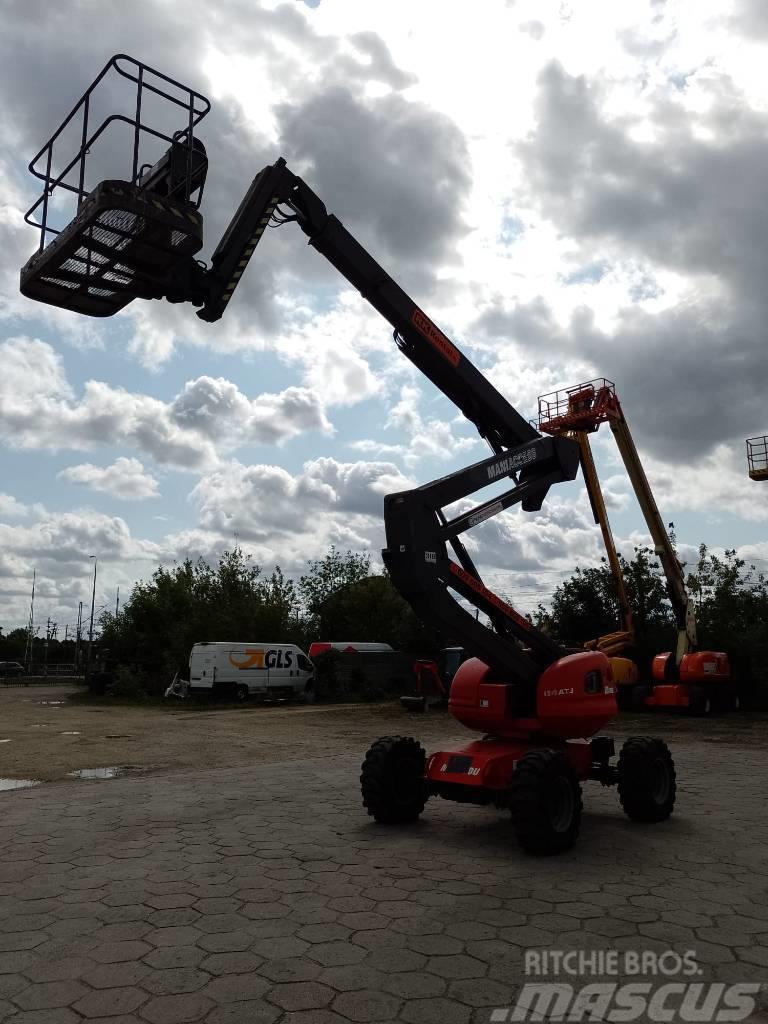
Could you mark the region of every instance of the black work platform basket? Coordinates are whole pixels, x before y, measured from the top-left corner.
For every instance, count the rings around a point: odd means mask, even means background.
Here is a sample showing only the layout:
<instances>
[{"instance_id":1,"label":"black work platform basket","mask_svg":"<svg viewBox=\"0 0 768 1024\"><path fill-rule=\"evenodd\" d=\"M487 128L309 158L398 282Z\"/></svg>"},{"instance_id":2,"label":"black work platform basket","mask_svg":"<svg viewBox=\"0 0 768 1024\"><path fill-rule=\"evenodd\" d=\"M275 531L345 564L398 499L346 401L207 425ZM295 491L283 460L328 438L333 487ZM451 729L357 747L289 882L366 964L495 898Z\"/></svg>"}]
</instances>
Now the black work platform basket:
<instances>
[{"instance_id":1,"label":"black work platform basket","mask_svg":"<svg viewBox=\"0 0 768 1024\"><path fill-rule=\"evenodd\" d=\"M207 165L205 149L193 131L211 107L206 97L124 54L112 58L31 163L30 171L43 182L43 190L24 218L40 231L39 248L21 270L21 291L27 297L90 316L111 316L135 298L159 298L170 273L202 247L203 223L199 209ZM130 170L124 179L89 180L94 162L97 170L105 164L93 155L108 145L108 128L121 127L130 149L112 146L108 156ZM90 129L99 89L111 100L115 91L106 90L116 77L130 95L127 112L111 112ZM54 226L56 215L69 208L76 208L61 227ZM147 110L154 112L154 124L148 123ZM73 134L77 140L74 156L70 147Z\"/></svg>"}]
</instances>

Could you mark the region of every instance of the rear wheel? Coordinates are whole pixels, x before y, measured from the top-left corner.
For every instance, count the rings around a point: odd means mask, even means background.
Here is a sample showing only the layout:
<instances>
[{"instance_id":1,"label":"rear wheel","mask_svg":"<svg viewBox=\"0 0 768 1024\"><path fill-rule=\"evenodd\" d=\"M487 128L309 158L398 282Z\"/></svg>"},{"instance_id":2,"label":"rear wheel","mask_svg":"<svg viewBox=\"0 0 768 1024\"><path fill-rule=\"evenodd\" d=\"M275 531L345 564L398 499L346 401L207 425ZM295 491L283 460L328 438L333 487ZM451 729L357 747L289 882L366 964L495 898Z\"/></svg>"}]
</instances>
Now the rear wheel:
<instances>
[{"instance_id":1,"label":"rear wheel","mask_svg":"<svg viewBox=\"0 0 768 1024\"><path fill-rule=\"evenodd\" d=\"M423 777L426 758L425 750L414 738L396 736L381 738L370 747L363 762L360 779L363 803L368 813L378 822L386 824L395 824L415 821L423 811L427 795Z\"/></svg>"},{"instance_id":2,"label":"rear wheel","mask_svg":"<svg viewBox=\"0 0 768 1024\"><path fill-rule=\"evenodd\" d=\"M659 739L633 736L624 743L618 761L618 792L623 811L634 821L655 822L666 820L673 811L676 795L676 775L674 762L666 743Z\"/></svg>"},{"instance_id":3,"label":"rear wheel","mask_svg":"<svg viewBox=\"0 0 768 1024\"><path fill-rule=\"evenodd\" d=\"M560 751L546 750L532 750L518 760L512 778L508 799L513 826L521 846L530 854L549 855L562 852L574 846L579 834L582 810L581 789L577 776L566 755Z\"/></svg>"}]
</instances>

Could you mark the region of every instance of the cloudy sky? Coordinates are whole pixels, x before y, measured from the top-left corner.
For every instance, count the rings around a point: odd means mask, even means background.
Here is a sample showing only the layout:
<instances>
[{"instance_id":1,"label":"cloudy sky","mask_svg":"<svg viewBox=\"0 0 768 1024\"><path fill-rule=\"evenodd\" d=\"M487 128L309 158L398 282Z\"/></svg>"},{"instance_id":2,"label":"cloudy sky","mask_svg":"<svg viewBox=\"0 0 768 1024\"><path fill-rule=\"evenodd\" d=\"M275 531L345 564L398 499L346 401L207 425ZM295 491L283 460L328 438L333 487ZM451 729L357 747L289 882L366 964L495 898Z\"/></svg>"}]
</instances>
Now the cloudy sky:
<instances>
[{"instance_id":1,"label":"cloudy sky","mask_svg":"<svg viewBox=\"0 0 768 1024\"><path fill-rule=\"evenodd\" d=\"M746 477L744 438L767 431L768 213L764 184L768 149L768 9L762 0L590 0L484 0L480 3L344 0L187 0L62 0L1 0L0 79L4 114L0 126L0 625L26 623L32 570L38 573L37 618L73 624L79 600L90 603L89 554L100 559L96 606L110 606L160 562L220 552L237 541L261 563L295 575L330 546L380 553L382 497L485 457L487 450L451 404L394 349L390 329L290 225L268 232L223 320L203 325L190 308L137 301L111 320L88 319L30 302L18 294L18 271L38 243L21 216L38 194L25 166L113 52L127 52L210 96L214 109L200 129L211 160L204 206L207 258L254 173L281 155L526 417L535 416L537 395L599 375L614 380L666 520L673 520L685 555L703 540L714 548L733 547L768 568L768 490ZM573 568L599 559L599 538L580 481L553 490L540 514L507 513L475 531L470 546L488 582L527 611ZM648 535L605 427L594 443L617 538L626 551ZM116 138L101 167L123 177L130 151Z\"/></svg>"}]
</instances>

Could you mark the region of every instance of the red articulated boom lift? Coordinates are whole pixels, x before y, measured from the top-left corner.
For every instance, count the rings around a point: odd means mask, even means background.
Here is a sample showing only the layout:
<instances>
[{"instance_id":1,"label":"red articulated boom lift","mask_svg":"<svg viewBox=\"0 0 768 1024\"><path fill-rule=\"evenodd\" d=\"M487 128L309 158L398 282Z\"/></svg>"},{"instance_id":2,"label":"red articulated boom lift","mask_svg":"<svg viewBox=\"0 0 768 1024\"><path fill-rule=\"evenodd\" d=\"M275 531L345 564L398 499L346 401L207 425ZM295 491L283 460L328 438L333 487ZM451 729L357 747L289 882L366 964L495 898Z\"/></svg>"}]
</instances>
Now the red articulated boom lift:
<instances>
[{"instance_id":1,"label":"red articulated boom lift","mask_svg":"<svg viewBox=\"0 0 768 1024\"><path fill-rule=\"evenodd\" d=\"M608 658L600 651L569 654L485 586L460 537L465 531L519 502L525 510L539 510L551 485L575 478L579 463L579 446L570 438L543 436L524 419L366 251L282 158L258 172L206 267L193 259L202 244L202 218L198 210L205 177L205 149L193 132L207 109L206 99L124 55L113 58L64 123L82 119L82 145L72 160L53 155L62 129L50 139L30 167L44 182L44 193L26 217L41 229L40 249L21 270L21 291L28 297L89 315L109 316L137 298L190 302L204 322L221 318L267 225L295 222L316 249L390 322L397 347L473 422L493 453L475 464L420 487L384 498L386 547L382 555L394 585L423 619L432 623L474 655L460 666L451 685L449 708L456 720L484 735L459 750L441 750L428 757L413 737L387 736L373 743L362 766L361 785L364 807L378 822L397 823L416 820L430 796L508 809L524 849L540 855L566 850L575 842L580 828L582 780L617 786L623 810L634 820L658 823L673 811L676 789L674 763L664 742L649 738L627 739L615 765L613 739L596 735L616 714L615 687ZM132 172L126 179L86 183L85 160L105 126L89 130L87 102L97 84L112 70L136 85L135 114L121 118L133 127ZM184 120L179 131L165 135L141 123L142 96L147 88L177 107ZM76 195L77 215L47 245L51 193L65 187ZM450 519L442 509L496 482L507 489ZM142 165L139 152L148 132L150 142L164 141L168 149L151 165ZM482 623L451 594L488 615L492 629Z\"/></svg>"},{"instance_id":2,"label":"red articulated boom lift","mask_svg":"<svg viewBox=\"0 0 768 1024\"><path fill-rule=\"evenodd\" d=\"M635 493L663 570L678 632L676 651L657 654L652 662L652 685L639 684L635 673L621 665L629 659L620 658L615 670L618 684L632 689L635 700L619 698L620 704L687 709L695 714L706 714L714 708L738 707L738 698L732 681L728 656L722 652L698 650L694 605L686 590L684 572L663 522L613 384L605 379L597 379L539 398L539 431L554 437L575 437L579 441L584 475L596 520L600 523L611 567L617 584L625 631L595 641L593 645L609 654L617 654L631 646L633 635L631 617L621 572L587 437L605 422L609 424Z\"/></svg>"}]
</instances>

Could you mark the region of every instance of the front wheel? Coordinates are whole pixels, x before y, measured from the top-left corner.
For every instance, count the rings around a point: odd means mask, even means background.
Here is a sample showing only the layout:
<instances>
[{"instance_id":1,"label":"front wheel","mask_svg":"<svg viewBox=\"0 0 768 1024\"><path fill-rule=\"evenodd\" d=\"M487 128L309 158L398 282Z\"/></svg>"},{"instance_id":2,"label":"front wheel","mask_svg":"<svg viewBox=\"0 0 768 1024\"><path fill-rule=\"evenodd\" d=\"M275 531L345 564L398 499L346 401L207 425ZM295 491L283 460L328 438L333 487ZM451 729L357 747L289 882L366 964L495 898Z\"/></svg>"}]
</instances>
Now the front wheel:
<instances>
[{"instance_id":1,"label":"front wheel","mask_svg":"<svg viewBox=\"0 0 768 1024\"><path fill-rule=\"evenodd\" d=\"M618 793L623 810L631 820L646 822L659 822L667 819L673 811L676 795L676 775L674 762L666 743L657 738L632 737L625 742L620 753L618 764Z\"/></svg>"},{"instance_id":2,"label":"front wheel","mask_svg":"<svg viewBox=\"0 0 768 1024\"><path fill-rule=\"evenodd\" d=\"M363 803L368 813L378 822L385 824L397 824L415 821L423 811L427 796L424 780L426 753L422 746L412 737L382 737L369 748L362 766L360 780Z\"/></svg>"},{"instance_id":3,"label":"front wheel","mask_svg":"<svg viewBox=\"0 0 768 1024\"><path fill-rule=\"evenodd\" d=\"M525 851L537 855L550 855L562 852L574 846L579 834L582 810L581 789L577 776L566 755L562 751L544 750L531 750L517 761L508 794L508 804L517 838Z\"/></svg>"},{"instance_id":4,"label":"front wheel","mask_svg":"<svg viewBox=\"0 0 768 1024\"><path fill-rule=\"evenodd\" d=\"M238 703L244 703L248 701L249 697L249 690L247 684L237 684L235 691L235 698Z\"/></svg>"}]
</instances>

